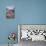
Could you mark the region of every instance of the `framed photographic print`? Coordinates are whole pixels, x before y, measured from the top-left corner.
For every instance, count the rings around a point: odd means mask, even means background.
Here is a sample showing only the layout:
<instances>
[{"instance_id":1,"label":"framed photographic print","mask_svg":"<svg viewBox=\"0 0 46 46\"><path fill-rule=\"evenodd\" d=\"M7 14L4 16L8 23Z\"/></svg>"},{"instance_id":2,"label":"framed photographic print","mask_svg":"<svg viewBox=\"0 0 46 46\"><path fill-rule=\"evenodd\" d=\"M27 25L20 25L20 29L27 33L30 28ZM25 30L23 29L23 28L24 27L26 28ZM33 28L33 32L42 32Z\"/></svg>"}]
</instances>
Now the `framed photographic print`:
<instances>
[{"instance_id":1,"label":"framed photographic print","mask_svg":"<svg viewBox=\"0 0 46 46\"><path fill-rule=\"evenodd\" d=\"M6 9L6 18L15 18L15 7L11 6L7 6Z\"/></svg>"}]
</instances>

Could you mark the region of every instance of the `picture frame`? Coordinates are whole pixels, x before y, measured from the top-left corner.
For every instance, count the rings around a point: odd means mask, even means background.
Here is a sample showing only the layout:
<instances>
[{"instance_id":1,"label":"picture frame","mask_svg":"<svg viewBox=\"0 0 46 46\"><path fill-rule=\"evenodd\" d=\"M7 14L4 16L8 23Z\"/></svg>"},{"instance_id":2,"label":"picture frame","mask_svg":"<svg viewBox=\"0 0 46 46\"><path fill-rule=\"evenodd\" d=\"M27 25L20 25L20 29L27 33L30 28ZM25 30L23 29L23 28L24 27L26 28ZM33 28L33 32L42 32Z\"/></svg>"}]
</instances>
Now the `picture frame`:
<instances>
[{"instance_id":1,"label":"picture frame","mask_svg":"<svg viewBox=\"0 0 46 46\"><path fill-rule=\"evenodd\" d=\"M15 18L15 7L13 6L7 6L6 9L6 18L10 19L11 18Z\"/></svg>"}]
</instances>

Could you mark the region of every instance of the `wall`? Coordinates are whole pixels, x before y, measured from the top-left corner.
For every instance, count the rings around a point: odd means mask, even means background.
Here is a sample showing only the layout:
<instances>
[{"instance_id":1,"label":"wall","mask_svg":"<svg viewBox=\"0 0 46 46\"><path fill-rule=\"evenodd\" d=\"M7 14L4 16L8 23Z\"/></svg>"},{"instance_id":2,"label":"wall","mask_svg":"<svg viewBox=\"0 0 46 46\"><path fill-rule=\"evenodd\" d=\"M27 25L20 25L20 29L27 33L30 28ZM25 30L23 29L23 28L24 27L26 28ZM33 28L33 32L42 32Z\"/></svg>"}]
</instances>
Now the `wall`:
<instances>
[{"instance_id":1,"label":"wall","mask_svg":"<svg viewBox=\"0 0 46 46\"><path fill-rule=\"evenodd\" d=\"M3 43L8 43L8 41L7 37L9 33L9 32L13 31L11 32L16 32L16 35L18 31L17 30L17 24L46 24L46 0L0 0L0 44ZM16 10L15 15L15 19L7 19L5 18L6 12L6 6L9 5L14 5L16 9L14 10ZM17 40L16 41L17 43Z\"/></svg>"},{"instance_id":2,"label":"wall","mask_svg":"<svg viewBox=\"0 0 46 46\"><path fill-rule=\"evenodd\" d=\"M3 44L8 43L8 34L11 32L16 32L17 35L17 28L16 30L17 26L16 27L17 23L16 17L15 19L6 19L6 7L12 5L16 6L15 5L15 0L0 0L0 44ZM17 43L17 38L16 41Z\"/></svg>"},{"instance_id":3,"label":"wall","mask_svg":"<svg viewBox=\"0 0 46 46\"><path fill-rule=\"evenodd\" d=\"M19 18L19 19L18 23L21 24L46 24L46 0L16 0L16 14Z\"/></svg>"}]
</instances>

